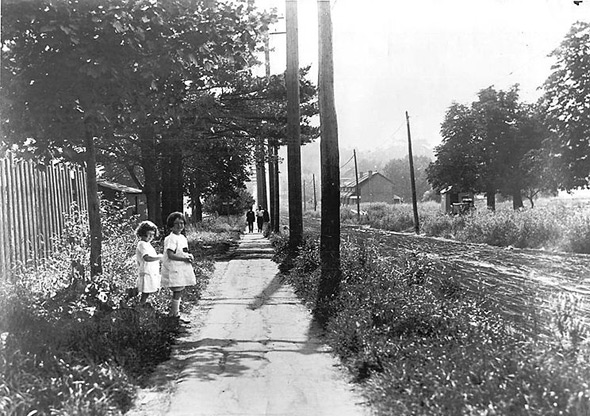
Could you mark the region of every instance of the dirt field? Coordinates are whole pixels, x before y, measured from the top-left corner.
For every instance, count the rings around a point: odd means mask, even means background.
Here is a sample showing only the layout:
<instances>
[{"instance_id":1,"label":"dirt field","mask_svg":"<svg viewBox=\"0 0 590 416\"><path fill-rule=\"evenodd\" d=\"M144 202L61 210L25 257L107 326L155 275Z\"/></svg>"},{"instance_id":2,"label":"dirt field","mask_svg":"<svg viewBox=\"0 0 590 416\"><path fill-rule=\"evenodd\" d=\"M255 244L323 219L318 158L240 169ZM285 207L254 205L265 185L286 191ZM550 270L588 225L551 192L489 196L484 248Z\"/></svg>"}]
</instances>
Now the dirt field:
<instances>
[{"instance_id":1,"label":"dirt field","mask_svg":"<svg viewBox=\"0 0 590 416\"><path fill-rule=\"evenodd\" d=\"M418 253L431 261L436 273L449 273L458 278L463 285L473 291L486 295L499 311L516 322L524 329L537 333L544 332L550 322L555 307L565 298L576 301L581 316L588 324L590 320L590 255L548 252L544 251L495 247L481 244L470 244L443 239L391 232L367 228L351 227L343 227L342 236L363 241L367 244L378 245L384 254L393 256L408 253Z\"/></svg>"}]
</instances>

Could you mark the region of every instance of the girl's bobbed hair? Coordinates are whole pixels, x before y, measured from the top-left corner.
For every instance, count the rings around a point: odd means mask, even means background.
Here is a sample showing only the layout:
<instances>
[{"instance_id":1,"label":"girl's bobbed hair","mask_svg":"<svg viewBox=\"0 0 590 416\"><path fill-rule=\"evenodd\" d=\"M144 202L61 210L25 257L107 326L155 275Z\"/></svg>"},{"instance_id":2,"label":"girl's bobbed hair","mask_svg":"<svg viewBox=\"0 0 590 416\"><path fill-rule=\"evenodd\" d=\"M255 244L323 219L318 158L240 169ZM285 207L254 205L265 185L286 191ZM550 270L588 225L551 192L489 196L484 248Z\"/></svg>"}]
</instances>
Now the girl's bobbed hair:
<instances>
[{"instance_id":1,"label":"girl's bobbed hair","mask_svg":"<svg viewBox=\"0 0 590 416\"><path fill-rule=\"evenodd\" d=\"M149 221L145 220L147 221L142 221L138 226L135 231L136 236L139 237L143 237L147 236L147 232L150 231L154 231L156 238L158 235L158 228L153 222Z\"/></svg>"},{"instance_id":2,"label":"girl's bobbed hair","mask_svg":"<svg viewBox=\"0 0 590 416\"><path fill-rule=\"evenodd\" d=\"M174 224L174 223L177 219L181 219L186 225L186 219L183 213L179 212L172 212L167 218L166 224L169 229L173 228Z\"/></svg>"}]
</instances>

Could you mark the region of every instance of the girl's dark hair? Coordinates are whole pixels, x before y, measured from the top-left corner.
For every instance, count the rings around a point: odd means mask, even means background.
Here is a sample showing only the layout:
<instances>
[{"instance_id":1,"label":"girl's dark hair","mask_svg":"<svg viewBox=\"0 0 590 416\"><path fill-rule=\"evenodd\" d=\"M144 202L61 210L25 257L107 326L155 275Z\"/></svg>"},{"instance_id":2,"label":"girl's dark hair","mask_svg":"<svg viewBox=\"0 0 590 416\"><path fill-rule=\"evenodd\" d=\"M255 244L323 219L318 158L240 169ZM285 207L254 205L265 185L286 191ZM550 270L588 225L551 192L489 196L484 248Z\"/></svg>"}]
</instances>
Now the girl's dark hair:
<instances>
[{"instance_id":1,"label":"girl's dark hair","mask_svg":"<svg viewBox=\"0 0 590 416\"><path fill-rule=\"evenodd\" d=\"M158 228L153 222L149 221L142 221L138 226L135 231L136 236L139 237L143 237L147 236L147 232L150 231L154 231L156 238L158 235Z\"/></svg>"},{"instance_id":2,"label":"girl's dark hair","mask_svg":"<svg viewBox=\"0 0 590 416\"><path fill-rule=\"evenodd\" d=\"M166 224L167 223L167 228L171 228L174 226L174 222L178 219L181 219L186 225L186 220L184 216L181 212L172 212L167 218Z\"/></svg>"}]
</instances>

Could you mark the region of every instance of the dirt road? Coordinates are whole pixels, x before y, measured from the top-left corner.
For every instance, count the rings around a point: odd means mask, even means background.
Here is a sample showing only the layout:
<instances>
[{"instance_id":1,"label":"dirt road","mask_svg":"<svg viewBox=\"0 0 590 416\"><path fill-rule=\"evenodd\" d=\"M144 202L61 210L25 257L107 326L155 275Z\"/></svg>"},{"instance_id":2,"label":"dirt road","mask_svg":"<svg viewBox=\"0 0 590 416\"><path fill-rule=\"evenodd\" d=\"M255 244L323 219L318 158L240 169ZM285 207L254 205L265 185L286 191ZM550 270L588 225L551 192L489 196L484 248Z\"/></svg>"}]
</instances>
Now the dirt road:
<instances>
[{"instance_id":1,"label":"dirt road","mask_svg":"<svg viewBox=\"0 0 590 416\"><path fill-rule=\"evenodd\" d=\"M590 255L567 253L560 253L537 250L495 247L483 244L474 244L404 233L399 233L354 226L348 226L343 229L343 237L361 241L370 246L377 246L380 252L390 256L400 256L414 253L432 262L433 273L450 275L471 291L484 295L489 301L490 307L498 308L498 312L515 322L523 330L536 335L547 330L556 312L555 308L563 307L564 299L574 300L579 315L590 328Z\"/></svg>"},{"instance_id":2,"label":"dirt road","mask_svg":"<svg viewBox=\"0 0 590 416\"><path fill-rule=\"evenodd\" d=\"M332 415L342 416L369 415L370 411L360 395L348 381L346 373L318 337L309 312L296 297L290 287L283 285L276 264L271 261L272 249L268 241L259 234L245 234L232 260L217 263L216 271L199 305L188 318L187 332L179 341L171 360L158 368L150 388L141 391L135 408L127 414L135 416L172 415L200 416L205 415Z\"/></svg>"}]
</instances>

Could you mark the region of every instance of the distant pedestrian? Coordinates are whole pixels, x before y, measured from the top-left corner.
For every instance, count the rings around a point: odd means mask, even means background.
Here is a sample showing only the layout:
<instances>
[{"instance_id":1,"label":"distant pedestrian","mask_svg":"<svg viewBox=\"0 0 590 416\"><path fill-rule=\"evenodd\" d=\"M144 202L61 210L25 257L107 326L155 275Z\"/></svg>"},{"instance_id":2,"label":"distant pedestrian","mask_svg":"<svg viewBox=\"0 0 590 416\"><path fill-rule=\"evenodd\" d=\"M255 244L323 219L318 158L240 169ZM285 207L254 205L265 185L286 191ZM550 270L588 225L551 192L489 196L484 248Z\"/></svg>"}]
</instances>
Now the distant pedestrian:
<instances>
[{"instance_id":1,"label":"distant pedestrian","mask_svg":"<svg viewBox=\"0 0 590 416\"><path fill-rule=\"evenodd\" d=\"M252 233L253 231L253 226L255 219L255 214L252 209L251 206L246 214L246 219L249 233Z\"/></svg>"},{"instance_id":2,"label":"distant pedestrian","mask_svg":"<svg viewBox=\"0 0 590 416\"><path fill-rule=\"evenodd\" d=\"M262 207L260 205L256 211L257 231L260 232L264 231L263 230L264 216L264 211Z\"/></svg>"},{"instance_id":3,"label":"distant pedestrian","mask_svg":"<svg viewBox=\"0 0 590 416\"><path fill-rule=\"evenodd\" d=\"M138 270L137 283L136 281L138 291L141 295L140 300L140 305L145 305L150 294L158 291L161 286L160 263L162 256L158 254L150 242L158 235L158 229L156 225L150 221L142 221L134 232L139 239L136 249L136 259Z\"/></svg>"},{"instance_id":4,"label":"distant pedestrian","mask_svg":"<svg viewBox=\"0 0 590 416\"><path fill-rule=\"evenodd\" d=\"M162 287L168 287L172 292L172 297L170 309L170 315L174 317L179 317L181 294L185 287L196 284L196 277L192 265L194 259L192 254L188 250L188 241L182 233L186 223L184 215L179 212L172 212L167 219L167 226L172 232L164 239L164 254L162 266Z\"/></svg>"}]
</instances>

